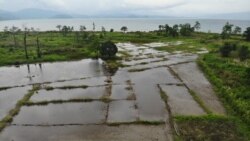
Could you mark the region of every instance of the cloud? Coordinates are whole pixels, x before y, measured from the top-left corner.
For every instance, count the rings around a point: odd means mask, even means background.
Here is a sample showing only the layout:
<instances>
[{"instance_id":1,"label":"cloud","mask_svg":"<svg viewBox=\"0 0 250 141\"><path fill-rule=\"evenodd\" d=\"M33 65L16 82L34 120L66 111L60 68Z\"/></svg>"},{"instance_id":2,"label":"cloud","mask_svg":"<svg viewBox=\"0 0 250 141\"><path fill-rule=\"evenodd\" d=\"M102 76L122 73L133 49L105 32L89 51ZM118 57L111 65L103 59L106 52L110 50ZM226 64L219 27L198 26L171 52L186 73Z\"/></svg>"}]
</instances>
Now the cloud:
<instances>
[{"instance_id":1,"label":"cloud","mask_svg":"<svg viewBox=\"0 0 250 141\"><path fill-rule=\"evenodd\" d=\"M172 15L183 16L189 16L194 15L224 13L241 12L250 11L249 7L250 1L248 0L0 0L1 5L0 9L4 9L7 10L12 9L13 11L27 8L31 8L48 9L62 11L70 13L82 14L87 15L99 14L112 13L127 13L144 14L148 15L153 14L164 15L167 13Z\"/></svg>"}]
</instances>

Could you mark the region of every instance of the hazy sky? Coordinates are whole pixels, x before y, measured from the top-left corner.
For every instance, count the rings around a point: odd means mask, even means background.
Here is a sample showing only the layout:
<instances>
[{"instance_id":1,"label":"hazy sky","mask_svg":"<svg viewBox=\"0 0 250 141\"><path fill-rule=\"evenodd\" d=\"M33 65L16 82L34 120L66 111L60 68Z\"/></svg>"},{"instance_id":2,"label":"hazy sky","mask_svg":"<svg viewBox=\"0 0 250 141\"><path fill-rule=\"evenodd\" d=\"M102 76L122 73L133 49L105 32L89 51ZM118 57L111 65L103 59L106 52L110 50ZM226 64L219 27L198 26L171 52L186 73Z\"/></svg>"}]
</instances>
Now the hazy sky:
<instances>
[{"instance_id":1,"label":"hazy sky","mask_svg":"<svg viewBox=\"0 0 250 141\"><path fill-rule=\"evenodd\" d=\"M106 14L118 13L129 14L154 15L160 15L183 16L196 16L209 14L228 13L243 12L250 11L249 4L250 6L250 0L0 0L0 9L2 10L15 11L27 8L51 9L53 10L85 15Z\"/></svg>"}]
</instances>

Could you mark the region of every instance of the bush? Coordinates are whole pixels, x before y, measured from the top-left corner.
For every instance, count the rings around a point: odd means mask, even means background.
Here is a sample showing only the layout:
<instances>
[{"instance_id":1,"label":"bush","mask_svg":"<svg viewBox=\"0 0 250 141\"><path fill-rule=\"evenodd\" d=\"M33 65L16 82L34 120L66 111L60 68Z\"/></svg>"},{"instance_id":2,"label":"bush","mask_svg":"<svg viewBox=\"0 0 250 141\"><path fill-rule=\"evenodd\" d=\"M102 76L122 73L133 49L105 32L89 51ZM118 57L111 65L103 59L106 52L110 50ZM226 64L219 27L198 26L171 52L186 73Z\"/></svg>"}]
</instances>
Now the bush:
<instances>
[{"instance_id":1,"label":"bush","mask_svg":"<svg viewBox=\"0 0 250 141\"><path fill-rule=\"evenodd\" d=\"M100 52L101 56L105 58L110 58L115 56L118 51L118 49L116 45L112 42L110 41L108 41L106 42L101 45Z\"/></svg>"},{"instance_id":2,"label":"bush","mask_svg":"<svg viewBox=\"0 0 250 141\"><path fill-rule=\"evenodd\" d=\"M247 41L250 41L250 27L248 27L246 31L245 30L243 35Z\"/></svg>"},{"instance_id":3,"label":"bush","mask_svg":"<svg viewBox=\"0 0 250 141\"><path fill-rule=\"evenodd\" d=\"M239 55L240 61L242 61L246 60L249 56L249 51L247 46L241 46L239 50Z\"/></svg>"},{"instance_id":4,"label":"bush","mask_svg":"<svg viewBox=\"0 0 250 141\"><path fill-rule=\"evenodd\" d=\"M238 45L234 43L230 43L226 42L220 49L220 53L222 57L229 57L230 53L235 50L236 50L237 46Z\"/></svg>"}]
</instances>

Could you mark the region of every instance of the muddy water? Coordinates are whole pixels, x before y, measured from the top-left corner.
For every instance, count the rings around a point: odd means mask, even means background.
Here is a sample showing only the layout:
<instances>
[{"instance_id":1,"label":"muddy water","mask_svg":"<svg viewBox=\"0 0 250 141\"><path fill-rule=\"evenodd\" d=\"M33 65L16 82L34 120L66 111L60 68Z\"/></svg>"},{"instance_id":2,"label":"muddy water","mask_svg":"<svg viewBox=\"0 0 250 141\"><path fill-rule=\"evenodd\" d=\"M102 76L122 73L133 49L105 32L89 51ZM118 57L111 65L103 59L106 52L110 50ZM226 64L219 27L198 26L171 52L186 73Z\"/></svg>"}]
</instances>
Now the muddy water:
<instances>
[{"instance_id":1,"label":"muddy water","mask_svg":"<svg viewBox=\"0 0 250 141\"><path fill-rule=\"evenodd\" d=\"M106 104L102 102L91 102L87 103L72 103L54 104L50 104L46 106L40 106L22 107L20 113L14 119L13 124L24 125L22 124L35 125L52 125L83 124L99 124L105 122L107 104Z\"/></svg>"},{"instance_id":2,"label":"muddy water","mask_svg":"<svg viewBox=\"0 0 250 141\"><path fill-rule=\"evenodd\" d=\"M86 60L68 62L48 63L44 63L40 65L22 65L18 68L14 67L1 67L0 70L0 87L9 86L23 85L35 83L50 82L61 80L76 79L87 77L100 76L104 75L103 74L102 62L101 60L97 60L85 59Z\"/></svg>"},{"instance_id":3,"label":"muddy water","mask_svg":"<svg viewBox=\"0 0 250 141\"><path fill-rule=\"evenodd\" d=\"M173 115L204 115L205 113L203 110L193 98L188 91L186 87L182 86L170 85L161 85L162 90L164 91L168 98L168 105L169 105Z\"/></svg>"},{"instance_id":4,"label":"muddy water","mask_svg":"<svg viewBox=\"0 0 250 141\"><path fill-rule=\"evenodd\" d=\"M24 97L24 95L26 95L31 88L30 86L26 87L22 87L14 88L6 90L4 90L0 91L0 120L6 116L11 109L15 108L16 103Z\"/></svg>"},{"instance_id":5,"label":"muddy water","mask_svg":"<svg viewBox=\"0 0 250 141\"><path fill-rule=\"evenodd\" d=\"M114 126L98 125L86 125L84 126L63 126L37 127L33 127L11 126L4 130L2 134L0 134L0 140L3 141L167 141L164 130L164 125L157 126L129 125Z\"/></svg>"},{"instance_id":6,"label":"muddy water","mask_svg":"<svg viewBox=\"0 0 250 141\"><path fill-rule=\"evenodd\" d=\"M32 96L30 100L34 102L45 101L62 100L80 99L99 99L107 93L105 87L90 87L86 89L79 88L73 89L65 89L67 90L60 89L56 89L49 91L45 90L41 90L37 93Z\"/></svg>"}]
</instances>

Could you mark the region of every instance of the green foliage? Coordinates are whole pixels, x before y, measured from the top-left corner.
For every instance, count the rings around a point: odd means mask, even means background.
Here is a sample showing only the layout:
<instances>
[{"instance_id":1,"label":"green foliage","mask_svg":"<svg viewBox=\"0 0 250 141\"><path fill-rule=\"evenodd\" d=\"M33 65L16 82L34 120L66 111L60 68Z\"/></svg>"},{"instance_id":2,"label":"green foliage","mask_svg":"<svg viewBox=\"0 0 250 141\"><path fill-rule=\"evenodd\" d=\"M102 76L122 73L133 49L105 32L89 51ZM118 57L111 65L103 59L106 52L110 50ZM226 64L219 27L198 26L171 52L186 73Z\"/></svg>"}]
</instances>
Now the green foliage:
<instances>
[{"instance_id":1,"label":"green foliage","mask_svg":"<svg viewBox=\"0 0 250 141\"><path fill-rule=\"evenodd\" d=\"M225 26L224 24L224 26L221 34L222 39L226 39L230 38L230 37L232 33L232 30L234 29L232 29L234 25L229 23L228 21Z\"/></svg>"},{"instance_id":2,"label":"green foliage","mask_svg":"<svg viewBox=\"0 0 250 141\"><path fill-rule=\"evenodd\" d=\"M234 118L214 115L206 115L204 116L179 116L175 117L175 122L177 123L179 136L178 137L179 140L188 141L192 140L193 141L232 141L243 141L247 140L248 136L246 135L247 133L243 126L241 122Z\"/></svg>"},{"instance_id":3,"label":"green foliage","mask_svg":"<svg viewBox=\"0 0 250 141\"><path fill-rule=\"evenodd\" d=\"M239 50L239 57L241 61L242 61L246 60L249 56L250 53L248 47L246 46L241 46Z\"/></svg>"},{"instance_id":4,"label":"green foliage","mask_svg":"<svg viewBox=\"0 0 250 141\"><path fill-rule=\"evenodd\" d=\"M245 30L243 35L247 41L250 41L250 28L249 26L246 30L246 32Z\"/></svg>"},{"instance_id":5,"label":"green foliage","mask_svg":"<svg viewBox=\"0 0 250 141\"><path fill-rule=\"evenodd\" d=\"M189 23L184 24L182 25L183 24L179 25L180 27L180 34L183 36L189 36L194 32L194 28L192 27L191 26Z\"/></svg>"},{"instance_id":6,"label":"green foliage","mask_svg":"<svg viewBox=\"0 0 250 141\"><path fill-rule=\"evenodd\" d=\"M234 43L231 43L228 42L224 43L224 45L220 48L220 52L222 57L229 57L230 53L235 50L236 50L236 46L238 46Z\"/></svg>"},{"instance_id":7,"label":"green foliage","mask_svg":"<svg viewBox=\"0 0 250 141\"><path fill-rule=\"evenodd\" d=\"M125 26L123 26L122 28L121 26L121 31L125 32L124 33L129 29Z\"/></svg>"},{"instance_id":8,"label":"green foliage","mask_svg":"<svg viewBox=\"0 0 250 141\"><path fill-rule=\"evenodd\" d=\"M211 54L207 54L200 58L198 62L201 67L207 76L208 78L215 87L215 89L217 93L221 98L225 104L229 112L244 121L250 128L250 118L246 118L246 117L250 117L250 105L249 101L250 97L249 76L249 67L236 63L231 59L226 58L222 58L215 53L209 53Z\"/></svg>"}]
</instances>

